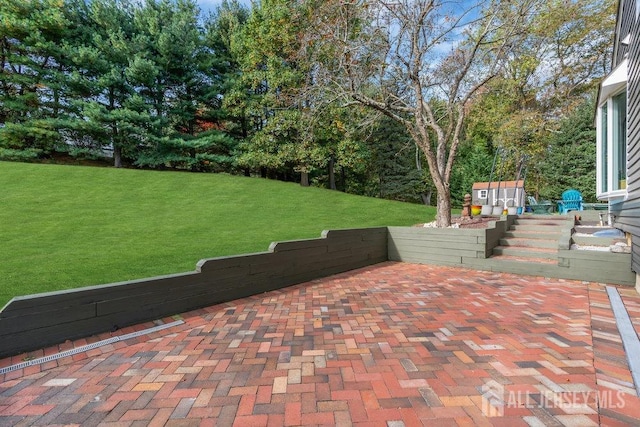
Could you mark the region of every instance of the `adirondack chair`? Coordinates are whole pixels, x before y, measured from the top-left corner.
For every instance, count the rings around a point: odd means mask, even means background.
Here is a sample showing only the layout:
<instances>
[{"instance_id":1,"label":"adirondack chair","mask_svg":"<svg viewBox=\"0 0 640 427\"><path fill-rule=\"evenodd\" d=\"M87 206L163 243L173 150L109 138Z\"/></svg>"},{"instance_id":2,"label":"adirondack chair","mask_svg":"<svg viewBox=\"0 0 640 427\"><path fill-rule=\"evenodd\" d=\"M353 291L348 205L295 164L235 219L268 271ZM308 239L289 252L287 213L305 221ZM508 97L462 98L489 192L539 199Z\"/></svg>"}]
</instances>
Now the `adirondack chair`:
<instances>
[{"instance_id":1,"label":"adirondack chair","mask_svg":"<svg viewBox=\"0 0 640 427\"><path fill-rule=\"evenodd\" d=\"M570 211L579 211L583 210L583 204L582 197L581 193L577 190L573 189L569 189L562 193L562 200L557 201L557 206L559 214L566 214Z\"/></svg>"},{"instance_id":2,"label":"adirondack chair","mask_svg":"<svg viewBox=\"0 0 640 427\"><path fill-rule=\"evenodd\" d=\"M553 204L549 201L542 200L539 204L534 196L528 196L527 198L530 206L534 214L550 214L553 206Z\"/></svg>"}]
</instances>

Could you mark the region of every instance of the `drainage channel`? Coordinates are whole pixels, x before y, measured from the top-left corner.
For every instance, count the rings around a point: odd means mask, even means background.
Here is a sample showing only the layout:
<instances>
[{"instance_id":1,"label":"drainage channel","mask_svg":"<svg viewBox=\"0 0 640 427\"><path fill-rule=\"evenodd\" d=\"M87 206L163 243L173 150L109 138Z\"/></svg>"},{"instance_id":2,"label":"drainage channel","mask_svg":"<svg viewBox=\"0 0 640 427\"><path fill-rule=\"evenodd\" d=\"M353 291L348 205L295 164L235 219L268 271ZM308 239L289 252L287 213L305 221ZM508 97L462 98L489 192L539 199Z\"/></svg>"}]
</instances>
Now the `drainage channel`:
<instances>
[{"instance_id":1,"label":"drainage channel","mask_svg":"<svg viewBox=\"0 0 640 427\"><path fill-rule=\"evenodd\" d=\"M607 286L606 289L616 321L616 324L620 334L630 370L634 383L637 395L640 396L640 341L631 321L631 320L618 291L615 287Z\"/></svg>"},{"instance_id":2,"label":"drainage channel","mask_svg":"<svg viewBox=\"0 0 640 427\"><path fill-rule=\"evenodd\" d=\"M126 340L166 329L183 324L184 324L184 320L179 320L172 322L156 326L146 329L110 338L86 345L78 347L51 355L23 362L13 365L1 368L0 369L0 374L3 374L28 367L41 364L91 350L103 346L117 342Z\"/></svg>"}]
</instances>

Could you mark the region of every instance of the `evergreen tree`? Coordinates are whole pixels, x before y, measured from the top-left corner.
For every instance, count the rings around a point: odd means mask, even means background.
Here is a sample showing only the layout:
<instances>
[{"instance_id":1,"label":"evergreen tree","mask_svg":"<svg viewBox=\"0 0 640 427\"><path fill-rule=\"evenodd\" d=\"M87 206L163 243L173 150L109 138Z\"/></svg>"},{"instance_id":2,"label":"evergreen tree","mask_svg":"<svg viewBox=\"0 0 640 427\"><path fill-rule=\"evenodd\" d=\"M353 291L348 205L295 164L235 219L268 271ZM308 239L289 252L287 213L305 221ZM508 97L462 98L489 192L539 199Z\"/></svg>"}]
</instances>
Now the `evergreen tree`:
<instances>
[{"instance_id":1,"label":"evergreen tree","mask_svg":"<svg viewBox=\"0 0 640 427\"><path fill-rule=\"evenodd\" d=\"M68 102L66 98L68 61L66 54L66 43L69 36L71 26L58 0L36 0L29 2L14 0L5 0L0 11L0 158L24 159L47 155L59 147L62 141L57 131L57 119L66 113Z\"/></svg>"},{"instance_id":2,"label":"evergreen tree","mask_svg":"<svg viewBox=\"0 0 640 427\"><path fill-rule=\"evenodd\" d=\"M194 171L211 170L228 170L233 162L230 155L234 143L232 139L215 127L209 126L206 120L210 115L210 107L212 82L216 74L209 59L211 52L207 51L204 32L198 25L199 10L194 0L162 1L148 0L143 7L136 9L135 18L136 30L143 43L143 48L134 58L128 70L128 77L150 109L151 130L135 163L140 166L186 168Z\"/></svg>"},{"instance_id":3,"label":"evergreen tree","mask_svg":"<svg viewBox=\"0 0 640 427\"><path fill-rule=\"evenodd\" d=\"M595 202L596 178L596 134L593 119L594 104L593 100L589 99L584 101L566 118L561 121L558 130L551 135L546 156L539 166L540 174L545 181L541 191L541 197L552 200L560 200L562 192L571 188L579 190L586 202Z\"/></svg>"},{"instance_id":4,"label":"evergreen tree","mask_svg":"<svg viewBox=\"0 0 640 427\"><path fill-rule=\"evenodd\" d=\"M422 153L418 150L410 137L403 128L388 118L381 118L370 140L370 147L373 157L371 170L375 172L375 176L370 177L377 188L377 194L372 194L381 198L418 203L424 202L422 196L426 191L424 171L422 169Z\"/></svg>"},{"instance_id":5,"label":"evergreen tree","mask_svg":"<svg viewBox=\"0 0 640 427\"><path fill-rule=\"evenodd\" d=\"M251 130L247 107L250 89L242 80L241 68L237 54L232 46L242 30L249 16L249 11L236 0L229 1L224 0L214 13L210 14L205 20L204 31L204 43L208 53L204 66L208 67L209 73L208 92L205 96L206 107L202 116L203 120L219 128L223 128L234 138L243 139L248 137Z\"/></svg>"},{"instance_id":6,"label":"evergreen tree","mask_svg":"<svg viewBox=\"0 0 640 427\"><path fill-rule=\"evenodd\" d=\"M145 140L149 123L148 109L143 99L136 95L135 88L128 79L130 60L143 48L132 24L134 15L135 5L127 0L93 0L89 3L74 2L84 18L84 37L76 40L76 48L72 58L75 64L75 69L72 75L72 82L80 117L68 121L65 131L72 136L74 144L92 150L113 149L114 166L121 167L125 158L134 159L138 145Z\"/></svg>"}]
</instances>

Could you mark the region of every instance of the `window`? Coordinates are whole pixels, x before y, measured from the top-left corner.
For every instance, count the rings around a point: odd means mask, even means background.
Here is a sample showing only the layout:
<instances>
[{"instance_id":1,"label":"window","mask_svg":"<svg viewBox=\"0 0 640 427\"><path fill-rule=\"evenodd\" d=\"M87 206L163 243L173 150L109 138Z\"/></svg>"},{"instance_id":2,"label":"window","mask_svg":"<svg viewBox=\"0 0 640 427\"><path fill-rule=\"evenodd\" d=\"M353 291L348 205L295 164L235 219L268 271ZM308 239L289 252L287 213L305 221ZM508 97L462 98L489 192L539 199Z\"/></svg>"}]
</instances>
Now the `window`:
<instances>
[{"instance_id":1,"label":"window","mask_svg":"<svg viewBox=\"0 0 640 427\"><path fill-rule=\"evenodd\" d=\"M626 91L625 91L613 97L612 101L613 111L612 125L613 137L612 141L613 159L613 190L619 190L626 189L626 152L627 148L626 143Z\"/></svg>"},{"instance_id":2,"label":"window","mask_svg":"<svg viewBox=\"0 0 640 427\"><path fill-rule=\"evenodd\" d=\"M605 199L626 195L627 161L627 98L626 88L621 92L617 93L605 99L598 109L598 171L598 197Z\"/></svg>"},{"instance_id":3,"label":"window","mask_svg":"<svg viewBox=\"0 0 640 427\"><path fill-rule=\"evenodd\" d=\"M608 148L607 150L608 142L608 105L606 102L600 109L601 118L600 121L600 135L601 139L600 146L600 151L601 155L598 172L600 172L601 180L600 193L606 193L608 190L608 174L606 170L608 163Z\"/></svg>"},{"instance_id":4,"label":"window","mask_svg":"<svg viewBox=\"0 0 640 427\"><path fill-rule=\"evenodd\" d=\"M488 195L488 190L479 190L479 198L482 199L487 199Z\"/></svg>"}]
</instances>

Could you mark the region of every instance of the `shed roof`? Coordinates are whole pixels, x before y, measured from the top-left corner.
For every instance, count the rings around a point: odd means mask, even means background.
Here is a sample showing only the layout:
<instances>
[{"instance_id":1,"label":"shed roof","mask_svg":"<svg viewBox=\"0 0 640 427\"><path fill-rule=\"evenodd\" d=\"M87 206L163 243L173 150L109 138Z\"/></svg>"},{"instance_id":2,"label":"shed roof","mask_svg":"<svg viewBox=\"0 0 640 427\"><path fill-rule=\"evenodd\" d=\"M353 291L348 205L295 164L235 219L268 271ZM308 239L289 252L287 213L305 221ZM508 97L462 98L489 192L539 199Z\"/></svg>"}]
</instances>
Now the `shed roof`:
<instances>
[{"instance_id":1,"label":"shed roof","mask_svg":"<svg viewBox=\"0 0 640 427\"><path fill-rule=\"evenodd\" d=\"M491 183L491 188L498 188L498 183L499 182L495 181L490 183L489 182L478 182L474 183L472 189L475 190L479 190L488 189ZM517 188L524 188L524 184L522 180L517 181L500 181L500 188L516 188L516 182L517 184Z\"/></svg>"}]
</instances>

